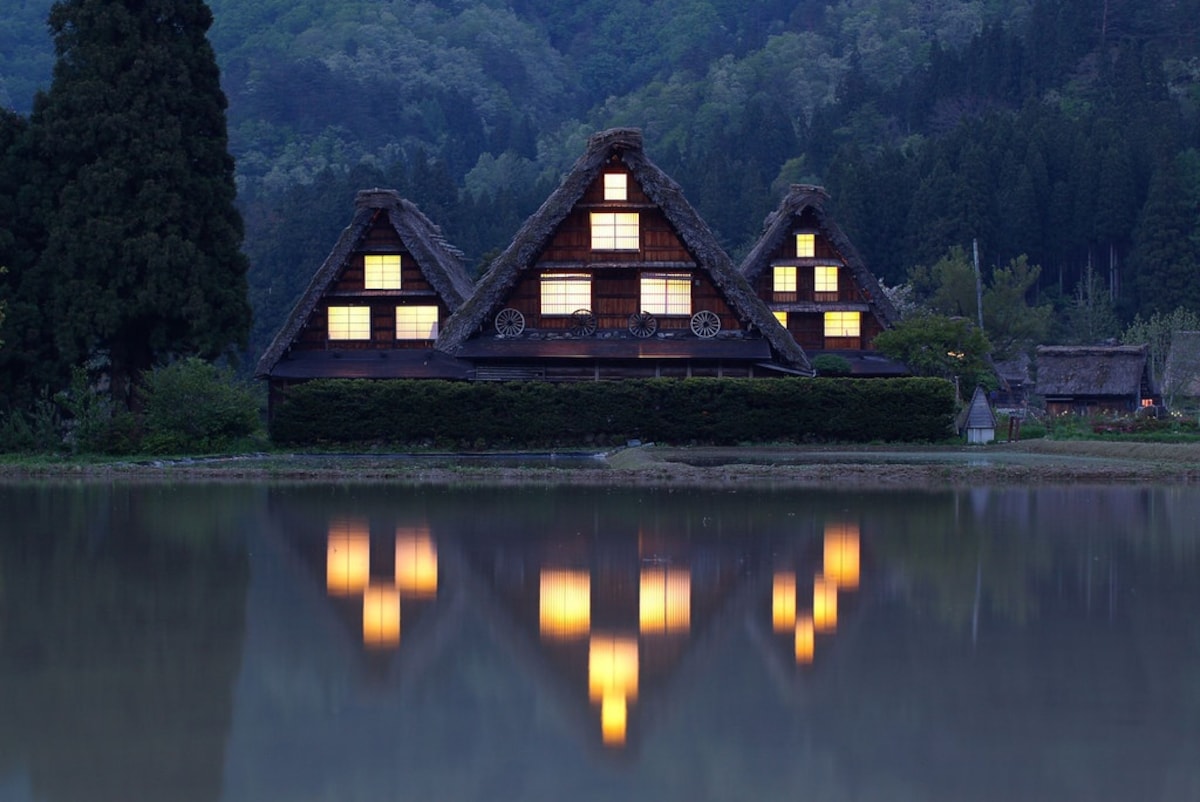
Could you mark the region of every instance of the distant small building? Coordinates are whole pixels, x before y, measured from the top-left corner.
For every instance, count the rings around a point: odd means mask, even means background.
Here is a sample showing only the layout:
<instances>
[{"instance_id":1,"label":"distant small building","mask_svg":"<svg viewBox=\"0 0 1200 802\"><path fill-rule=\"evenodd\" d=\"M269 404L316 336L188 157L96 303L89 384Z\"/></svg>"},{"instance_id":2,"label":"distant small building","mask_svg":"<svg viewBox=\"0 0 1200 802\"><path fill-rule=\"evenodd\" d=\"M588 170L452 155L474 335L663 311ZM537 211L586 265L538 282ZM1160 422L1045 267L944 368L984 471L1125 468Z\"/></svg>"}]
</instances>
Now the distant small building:
<instances>
[{"instance_id":1,"label":"distant small building","mask_svg":"<svg viewBox=\"0 0 1200 802\"><path fill-rule=\"evenodd\" d=\"M1039 346L1036 351L1036 393L1044 397L1047 413L1053 415L1068 413L1085 414L1133 414L1142 407L1155 405L1157 397L1150 371L1147 345L1133 346Z\"/></svg>"},{"instance_id":2,"label":"distant small building","mask_svg":"<svg viewBox=\"0 0 1200 802\"><path fill-rule=\"evenodd\" d=\"M988 444L995 440L996 419L993 410L983 389L977 386L970 402L960 419L959 429L961 433L965 434L968 444Z\"/></svg>"},{"instance_id":3,"label":"distant small building","mask_svg":"<svg viewBox=\"0 0 1200 802\"><path fill-rule=\"evenodd\" d=\"M1162 384L1162 391L1164 402L1170 410L1192 412L1200 409L1200 331L1178 331L1173 336L1170 350L1167 357Z\"/></svg>"}]
</instances>

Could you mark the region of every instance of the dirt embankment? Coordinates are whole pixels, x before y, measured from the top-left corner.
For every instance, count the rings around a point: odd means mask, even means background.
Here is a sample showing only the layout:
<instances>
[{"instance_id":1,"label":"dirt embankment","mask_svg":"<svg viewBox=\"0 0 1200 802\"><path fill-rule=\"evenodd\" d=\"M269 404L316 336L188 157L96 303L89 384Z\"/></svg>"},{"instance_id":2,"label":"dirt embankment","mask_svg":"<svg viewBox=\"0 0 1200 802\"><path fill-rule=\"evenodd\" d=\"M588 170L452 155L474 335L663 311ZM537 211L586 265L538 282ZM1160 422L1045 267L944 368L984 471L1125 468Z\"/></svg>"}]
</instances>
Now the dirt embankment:
<instances>
[{"instance_id":1,"label":"dirt embankment","mask_svg":"<svg viewBox=\"0 0 1200 802\"><path fill-rule=\"evenodd\" d=\"M390 454L346 455L300 454L86 464L74 463L0 464L0 479L54 478L167 481L385 481L422 484L533 484L704 486L954 487L1039 482L1188 482L1200 480L1200 444L1164 444L1119 442L1036 440L986 446L845 446L841 447L747 446L730 448L645 446L620 449L593 460L556 460L546 455L511 456L493 463L478 456Z\"/></svg>"}]
</instances>

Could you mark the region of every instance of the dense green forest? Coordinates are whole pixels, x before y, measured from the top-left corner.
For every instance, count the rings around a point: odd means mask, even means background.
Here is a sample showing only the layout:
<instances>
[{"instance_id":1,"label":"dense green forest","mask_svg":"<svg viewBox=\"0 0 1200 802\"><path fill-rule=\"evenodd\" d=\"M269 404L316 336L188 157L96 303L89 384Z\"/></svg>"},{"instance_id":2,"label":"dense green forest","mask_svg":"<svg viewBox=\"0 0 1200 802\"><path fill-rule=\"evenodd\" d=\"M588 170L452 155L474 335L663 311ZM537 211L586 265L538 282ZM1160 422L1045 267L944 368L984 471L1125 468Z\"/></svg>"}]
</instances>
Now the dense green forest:
<instances>
[{"instance_id":1,"label":"dense green forest","mask_svg":"<svg viewBox=\"0 0 1200 802\"><path fill-rule=\"evenodd\" d=\"M593 131L620 124L643 128L649 156L674 177L735 258L746 251L789 182L824 184L833 197L835 215L876 273L889 286L906 282L911 270L977 242L986 271L1024 255L1040 269L1030 300L1055 303L1061 321L1082 290L1112 301L1118 322L1181 306L1200 309L1200 0L576 0L209 0L214 22L209 32L228 99L229 146L234 158L255 320L250 338L251 358L261 351L347 221L355 189L394 186L422 207L479 269L551 191ZM0 103L24 116L48 81L54 55L45 22L52 0L9 0L0 34Z\"/></svg>"}]
</instances>

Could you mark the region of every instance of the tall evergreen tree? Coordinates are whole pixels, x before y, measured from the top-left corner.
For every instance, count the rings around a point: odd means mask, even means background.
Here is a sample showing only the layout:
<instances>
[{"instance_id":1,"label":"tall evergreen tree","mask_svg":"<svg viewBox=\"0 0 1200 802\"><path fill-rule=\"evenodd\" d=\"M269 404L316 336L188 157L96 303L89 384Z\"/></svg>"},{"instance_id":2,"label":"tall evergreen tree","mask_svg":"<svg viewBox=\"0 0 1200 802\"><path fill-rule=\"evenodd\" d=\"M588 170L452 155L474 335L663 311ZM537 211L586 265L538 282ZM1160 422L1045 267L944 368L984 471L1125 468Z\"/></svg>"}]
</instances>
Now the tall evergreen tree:
<instances>
[{"instance_id":1,"label":"tall evergreen tree","mask_svg":"<svg viewBox=\"0 0 1200 802\"><path fill-rule=\"evenodd\" d=\"M1180 179L1180 170L1185 160L1180 156L1155 172L1138 226L1134 233L1134 247L1130 257L1136 273L1140 312L1145 316L1179 306L1200 313L1200 285L1196 280L1200 267L1200 243L1196 238L1198 225L1194 201Z\"/></svg>"},{"instance_id":2,"label":"tall evergreen tree","mask_svg":"<svg viewBox=\"0 0 1200 802\"><path fill-rule=\"evenodd\" d=\"M51 88L36 98L31 124L40 159L50 168L47 183L52 199L46 246L35 269L49 293L40 307L51 317L62 368L107 353L115 397L129 403L135 377L158 362L180 354L214 358L245 344L250 322L241 218L235 207L234 164L227 147L226 104L213 51L205 37L213 19L203 0L58 0L48 18L57 56Z\"/></svg>"}]
</instances>

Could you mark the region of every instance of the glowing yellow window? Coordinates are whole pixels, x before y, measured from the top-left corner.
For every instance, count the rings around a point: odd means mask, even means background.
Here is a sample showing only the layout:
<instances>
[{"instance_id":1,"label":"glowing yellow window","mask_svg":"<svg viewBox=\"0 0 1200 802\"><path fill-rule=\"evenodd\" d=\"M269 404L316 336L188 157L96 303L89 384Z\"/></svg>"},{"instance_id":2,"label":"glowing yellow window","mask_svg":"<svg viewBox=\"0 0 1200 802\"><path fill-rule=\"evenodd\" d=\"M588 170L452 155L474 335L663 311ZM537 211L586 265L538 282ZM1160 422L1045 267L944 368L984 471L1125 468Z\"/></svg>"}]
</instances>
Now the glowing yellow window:
<instances>
[{"instance_id":1,"label":"glowing yellow window","mask_svg":"<svg viewBox=\"0 0 1200 802\"><path fill-rule=\"evenodd\" d=\"M824 335L830 337L860 337L860 312L825 312L824 317Z\"/></svg>"},{"instance_id":2,"label":"glowing yellow window","mask_svg":"<svg viewBox=\"0 0 1200 802\"><path fill-rule=\"evenodd\" d=\"M815 256L815 234L811 233L802 233L796 235L796 258L811 258Z\"/></svg>"},{"instance_id":3,"label":"glowing yellow window","mask_svg":"<svg viewBox=\"0 0 1200 802\"><path fill-rule=\"evenodd\" d=\"M640 288L641 302L641 310L657 315L691 315L691 276L686 273L648 273L642 275Z\"/></svg>"},{"instance_id":4,"label":"glowing yellow window","mask_svg":"<svg viewBox=\"0 0 1200 802\"><path fill-rule=\"evenodd\" d=\"M542 275L540 284L541 310L542 315L569 315L579 310L591 308L591 275L586 273L547 273Z\"/></svg>"},{"instance_id":5,"label":"glowing yellow window","mask_svg":"<svg viewBox=\"0 0 1200 802\"><path fill-rule=\"evenodd\" d=\"M620 213L592 212L591 217L591 246L593 250L638 250L640 245L639 226L639 215L635 213Z\"/></svg>"},{"instance_id":6,"label":"glowing yellow window","mask_svg":"<svg viewBox=\"0 0 1200 802\"><path fill-rule=\"evenodd\" d=\"M627 200L627 175L623 173L604 173L604 199L607 201L623 201Z\"/></svg>"},{"instance_id":7,"label":"glowing yellow window","mask_svg":"<svg viewBox=\"0 0 1200 802\"><path fill-rule=\"evenodd\" d=\"M395 336L397 340L432 340L438 337L438 307L431 305L396 307L396 321Z\"/></svg>"},{"instance_id":8,"label":"glowing yellow window","mask_svg":"<svg viewBox=\"0 0 1200 802\"><path fill-rule=\"evenodd\" d=\"M371 336L371 318L370 307L364 306L329 306L327 316L328 336L329 340L369 340Z\"/></svg>"},{"instance_id":9,"label":"glowing yellow window","mask_svg":"<svg viewBox=\"0 0 1200 802\"><path fill-rule=\"evenodd\" d=\"M792 266L773 266L773 291L777 293L795 293L797 290L797 279L796 268Z\"/></svg>"},{"instance_id":10,"label":"glowing yellow window","mask_svg":"<svg viewBox=\"0 0 1200 802\"><path fill-rule=\"evenodd\" d=\"M814 268L814 291L820 293L838 293L838 267L834 266L818 266Z\"/></svg>"},{"instance_id":11,"label":"glowing yellow window","mask_svg":"<svg viewBox=\"0 0 1200 802\"><path fill-rule=\"evenodd\" d=\"M774 317L778 320L780 324L786 328L788 323L788 313L785 311L777 310L773 312Z\"/></svg>"},{"instance_id":12,"label":"glowing yellow window","mask_svg":"<svg viewBox=\"0 0 1200 802\"><path fill-rule=\"evenodd\" d=\"M401 289L401 254L369 254L364 256L364 283L365 289Z\"/></svg>"}]
</instances>

